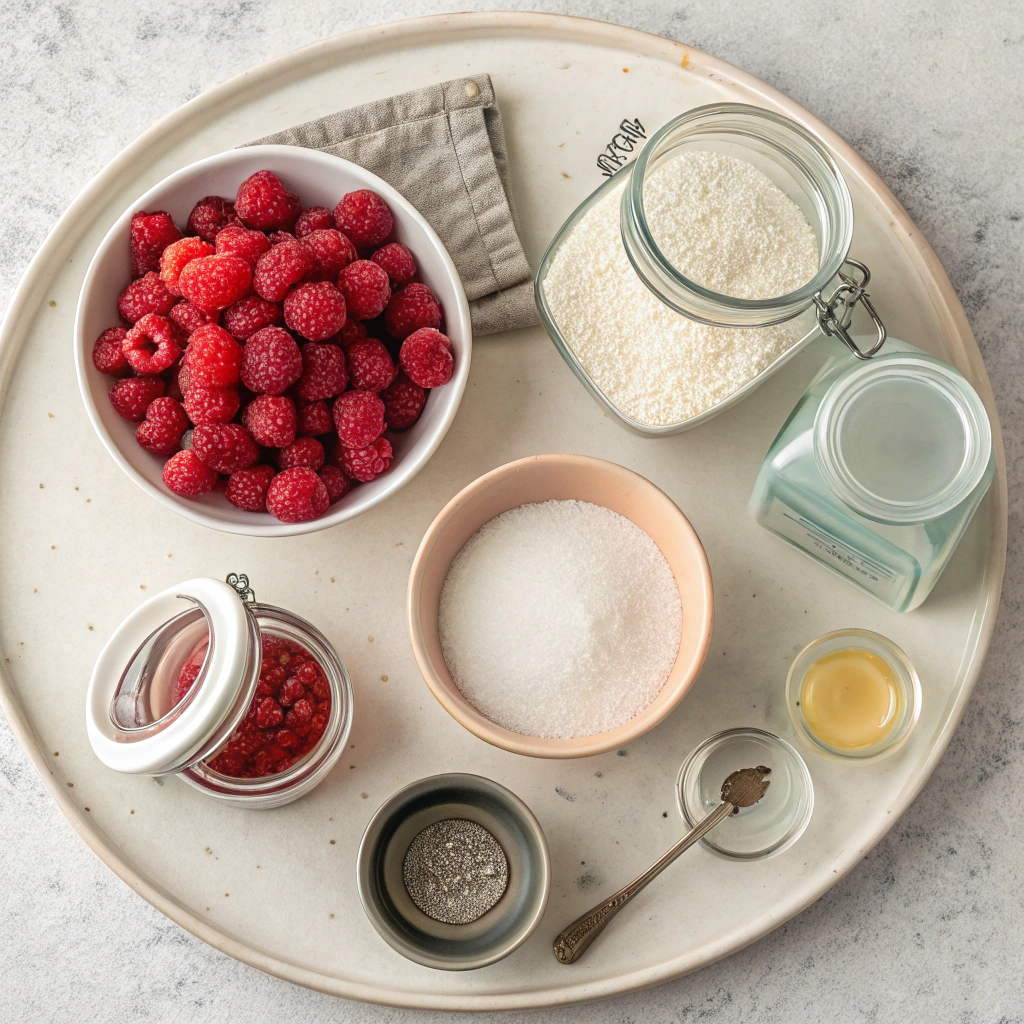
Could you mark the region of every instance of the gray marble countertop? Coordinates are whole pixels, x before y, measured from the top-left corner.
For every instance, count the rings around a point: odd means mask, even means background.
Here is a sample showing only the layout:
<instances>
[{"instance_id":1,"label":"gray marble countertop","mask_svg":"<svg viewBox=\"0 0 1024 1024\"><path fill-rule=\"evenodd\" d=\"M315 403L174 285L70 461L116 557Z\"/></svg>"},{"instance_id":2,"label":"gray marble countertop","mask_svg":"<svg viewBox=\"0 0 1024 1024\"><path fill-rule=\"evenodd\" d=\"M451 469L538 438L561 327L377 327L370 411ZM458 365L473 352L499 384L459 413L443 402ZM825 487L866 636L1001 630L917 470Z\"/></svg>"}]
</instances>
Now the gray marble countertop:
<instances>
[{"instance_id":1,"label":"gray marble countertop","mask_svg":"<svg viewBox=\"0 0 1024 1024\"><path fill-rule=\"evenodd\" d=\"M1021 822L1024 812L1024 714L1021 703L1024 583L1020 481L1024 451L1024 362L1018 279L1024 268L1024 23L1016 3L863 0L850 9L813 0L698 0L684 5L663 0L486 4L424 0L381 0L377 3L201 0L22 0L0 4L0 309L4 309L27 263L66 206L93 175L152 122L216 83L280 53L350 28L459 7L537 9L587 15L670 36L732 62L788 93L840 132L876 167L933 245L951 276L981 347L999 406L1010 476L1009 552L1000 619L983 673L953 743L918 799L864 862L814 906L754 946L714 966L656 989L589 1006L537 1014L501 1014L500 1020L619 1022L901 1022L920 1019L978 1024L1024 1022L1024 851ZM122 883L86 848L53 804L4 722L0 721L0 1019L15 1021L280 1021L420 1022L441 1016L345 1002L291 986L220 955L164 918Z\"/></svg>"}]
</instances>

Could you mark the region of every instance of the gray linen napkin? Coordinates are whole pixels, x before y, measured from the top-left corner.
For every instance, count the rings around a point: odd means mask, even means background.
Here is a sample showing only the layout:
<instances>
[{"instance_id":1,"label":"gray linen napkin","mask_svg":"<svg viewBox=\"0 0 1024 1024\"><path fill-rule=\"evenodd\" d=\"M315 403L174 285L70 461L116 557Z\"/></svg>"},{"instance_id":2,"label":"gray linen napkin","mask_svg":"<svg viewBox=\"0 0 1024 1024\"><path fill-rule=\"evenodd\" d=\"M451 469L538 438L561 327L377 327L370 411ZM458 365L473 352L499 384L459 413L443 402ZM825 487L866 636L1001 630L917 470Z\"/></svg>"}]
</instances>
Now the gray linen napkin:
<instances>
[{"instance_id":1,"label":"gray linen napkin","mask_svg":"<svg viewBox=\"0 0 1024 1024\"><path fill-rule=\"evenodd\" d=\"M434 228L451 255L467 293L474 333L484 335L538 323L533 297L532 274L519 238L509 180L508 160L502 124L489 75L479 75L440 83L336 113L248 143L296 145L316 149L351 160L380 176L404 195Z\"/></svg>"}]
</instances>

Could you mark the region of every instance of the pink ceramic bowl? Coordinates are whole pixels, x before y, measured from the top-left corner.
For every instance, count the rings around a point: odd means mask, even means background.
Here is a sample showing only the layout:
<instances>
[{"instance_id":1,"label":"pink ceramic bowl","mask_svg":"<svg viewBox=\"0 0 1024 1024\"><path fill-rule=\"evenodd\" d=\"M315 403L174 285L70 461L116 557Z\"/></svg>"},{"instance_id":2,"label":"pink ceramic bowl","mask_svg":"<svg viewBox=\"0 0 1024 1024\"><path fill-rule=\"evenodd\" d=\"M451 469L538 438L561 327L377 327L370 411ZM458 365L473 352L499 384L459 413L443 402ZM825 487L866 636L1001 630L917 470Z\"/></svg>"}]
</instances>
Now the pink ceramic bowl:
<instances>
[{"instance_id":1,"label":"pink ceramic bowl","mask_svg":"<svg viewBox=\"0 0 1024 1024\"><path fill-rule=\"evenodd\" d=\"M423 538L412 565L407 594L407 614L413 651L424 680L443 707L465 728L487 742L510 751L537 757L566 758L594 755L624 746L653 728L675 708L701 670L708 651L713 625L713 586L707 558L697 534L679 508L659 489L642 477L616 464L580 455L539 455L512 462L478 478L453 498L437 516ZM669 564L678 587L683 610L681 642L675 664L658 697L645 710L625 724L604 733L576 739L551 739L519 734L500 727L478 712L460 693L443 659L438 630L438 608L443 583L453 559L477 530L494 517L519 505L550 500L579 499L609 508L634 522L656 542Z\"/></svg>"}]
</instances>

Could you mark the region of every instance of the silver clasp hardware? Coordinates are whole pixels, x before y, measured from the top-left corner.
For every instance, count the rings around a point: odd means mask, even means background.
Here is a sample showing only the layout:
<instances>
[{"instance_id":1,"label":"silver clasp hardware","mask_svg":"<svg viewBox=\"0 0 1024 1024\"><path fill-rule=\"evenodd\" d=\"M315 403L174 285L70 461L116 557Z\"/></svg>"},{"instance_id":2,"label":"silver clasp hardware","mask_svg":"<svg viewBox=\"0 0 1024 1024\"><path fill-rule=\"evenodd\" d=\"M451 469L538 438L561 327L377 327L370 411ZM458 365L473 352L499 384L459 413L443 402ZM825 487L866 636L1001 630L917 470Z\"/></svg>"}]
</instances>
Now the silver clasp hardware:
<instances>
[{"instance_id":1,"label":"silver clasp hardware","mask_svg":"<svg viewBox=\"0 0 1024 1024\"><path fill-rule=\"evenodd\" d=\"M866 288L870 280L870 271L866 265L848 257L838 273L841 282L826 301L820 292L815 294L814 301L817 308L817 323L822 332L828 336L838 337L858 359L866 360L875 355L882 347L886 339L886 329L877 312L870 301ZM849 332L854 308L860 302L871 318L876 330L877 340L867 351L860 349ZM858 276L851 276L842 269L848 266L852 267Z\"/></svg>"},{"instance_id":2,"label":"silver clasp hardware","mask_svg":"<svg viewBox=\"0 0 1024 1024\"><path fill-rule=\"evenodd\" d=\"M243 602L247 604L255 603L255 594L249 583L247 575L242 574L230 573L226 578L226 583L236 591Z\"/></svg>"}]
</instances>

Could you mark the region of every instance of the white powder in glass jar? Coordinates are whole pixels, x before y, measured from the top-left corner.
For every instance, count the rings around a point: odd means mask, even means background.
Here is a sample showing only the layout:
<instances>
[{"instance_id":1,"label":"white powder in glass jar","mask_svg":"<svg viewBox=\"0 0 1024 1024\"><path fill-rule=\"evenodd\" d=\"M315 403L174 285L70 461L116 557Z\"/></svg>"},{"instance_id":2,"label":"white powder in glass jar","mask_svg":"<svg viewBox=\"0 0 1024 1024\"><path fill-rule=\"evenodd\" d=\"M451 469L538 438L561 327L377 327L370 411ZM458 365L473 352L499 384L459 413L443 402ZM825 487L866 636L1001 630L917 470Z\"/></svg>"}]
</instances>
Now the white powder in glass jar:
<instances>
[{"instance_id":1,"label":"white powder in glass jar","mask_svg":"<svg viewBox=\"0 0 1024 1024\"><path fill-rule=\"evenodd\" d=\"M442 652L456 685L469 702L494 723L522 735L566 739L596 735L632 720L658 696L674 665L681 639L682 609L675 579L660 549L644 531L620 514L585 501L553 500L516 507L487 522L467 543L452 562L441 592L438 622Z\"/></svg>"},{"instance_id":2,"label":"white powder in glass jar","mask_svg":"<svg viewBox=\"0 0 1024 1024\"><path fill-rule=\"evenodd\" d=\"M554 322L595 383L621 412L646 425L669 425L685 421L719 404L782 355L805 333L797 320L756 330L703 326L675 312L648 290L629 262L620 235L621 187L613 189L584 214L556 252L543 286ZM792 291L809 281L818 271L818 242L798 206L751 163L718 153L694 152L666 161L645 181L645 213L651 233L666 256L688 277L707 288L741 298L770 298Z\"/></svg>"}]
</instances>

